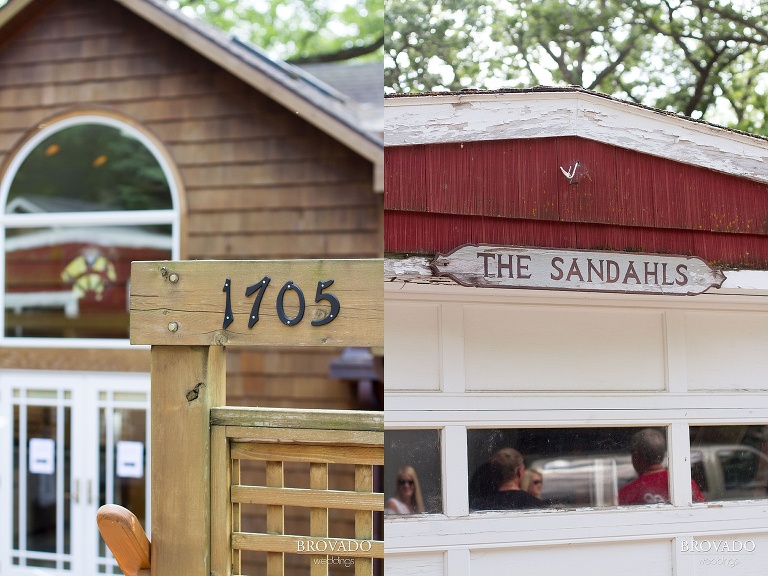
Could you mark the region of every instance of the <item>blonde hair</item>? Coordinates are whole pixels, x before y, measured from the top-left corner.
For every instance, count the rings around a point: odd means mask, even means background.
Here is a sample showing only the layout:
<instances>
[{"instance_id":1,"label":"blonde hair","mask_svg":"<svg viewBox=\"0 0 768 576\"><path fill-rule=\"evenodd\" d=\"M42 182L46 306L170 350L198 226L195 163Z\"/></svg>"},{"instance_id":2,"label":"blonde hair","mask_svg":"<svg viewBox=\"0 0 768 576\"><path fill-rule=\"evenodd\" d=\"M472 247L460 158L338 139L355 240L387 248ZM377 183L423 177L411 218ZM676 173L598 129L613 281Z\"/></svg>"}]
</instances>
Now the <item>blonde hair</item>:
<instances>
[{"instance_id":1,"label":"blonde hair","mask_svg":"<svg viewBox=\"0 0 768 576\"><path fill-rule=\"evenodd\" d=\"M423 513L424 509L423 500L418 477L414 468L410 466L405 466L398 471L397 477L398 481L402 475L408 475L413 479L414 485L414 490L411 502L405 502L413 511L415 513ZM399 486L398 488L398 494L399 492Z\"/></svg>"},{"instance_id":2,"label":"blonde hair","mask_svg":"<svg viewBox=\"0 0 768 576\"><path fill-rule=\"evenodd\" d=\"M527 469L525 470L521 484L521 490L528 491L530 484L533 479L534 475L538 475L543 481L543 475L541 471L537 469Z\"/></svg>"}]
</instances>

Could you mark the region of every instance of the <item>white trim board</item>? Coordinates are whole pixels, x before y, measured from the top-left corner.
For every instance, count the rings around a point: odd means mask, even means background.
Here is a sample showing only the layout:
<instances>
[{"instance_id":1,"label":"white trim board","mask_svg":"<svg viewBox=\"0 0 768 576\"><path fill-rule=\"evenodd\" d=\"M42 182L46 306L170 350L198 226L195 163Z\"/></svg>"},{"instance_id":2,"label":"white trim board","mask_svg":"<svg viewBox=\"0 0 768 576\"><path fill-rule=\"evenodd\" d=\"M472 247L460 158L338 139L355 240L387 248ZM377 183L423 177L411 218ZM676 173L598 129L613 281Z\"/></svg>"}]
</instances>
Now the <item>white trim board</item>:
<instances>
[{"instance_id":1,"label":"white trim board","mask_svg":"<svg viewBox=\"0 0 768 576\"><path fill-rule=\"evenodd\" d=\"M491 140L522 139L575 136L753 180L768 183L768 170L764 167L768 157L768 142L764 139L668 113L643 107L574 88L566 91L559 89L516 92L497 92L385 98L385 146L399 146Z\"/></svg>"}]
</instances>

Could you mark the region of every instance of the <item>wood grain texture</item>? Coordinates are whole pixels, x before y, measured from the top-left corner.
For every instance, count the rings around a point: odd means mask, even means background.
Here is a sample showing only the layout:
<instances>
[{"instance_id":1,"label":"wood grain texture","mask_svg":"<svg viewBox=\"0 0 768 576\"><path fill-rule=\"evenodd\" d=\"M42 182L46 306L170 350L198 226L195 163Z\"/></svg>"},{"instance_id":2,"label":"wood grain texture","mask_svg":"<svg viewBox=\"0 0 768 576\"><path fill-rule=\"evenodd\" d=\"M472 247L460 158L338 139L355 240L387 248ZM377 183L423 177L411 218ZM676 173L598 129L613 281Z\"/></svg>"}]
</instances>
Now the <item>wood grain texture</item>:
<instances>
[{"instance_id":1,"label":"wood grain texture","mask_svg":"<svg viewBox=\"0 0 768 576\"><path fill-rule=\"evenodd\" d=\"M382 260L345 260L297 261L245 261L133 262L131 272L131 343L138 344L259 346L383 346L383 313ZM277 305L280 289L291 281L303 291L306 304L304 318L290 327L278 319ZM314 302L318 282L335 281L322 294L334 294L342 306L336 319L323 326L312 326L311 321L324 319L331 309L327 301ZM261 281L264 276L269 276L271 282L264 291L258 321L251 330L247 322L257 295L246 297L244 289ZM223 328L226 298L222 289L227 279L231 279L231 301L234 320L227 330ZM286 317L295 319L298 315L295 290L286 290L283 307ZM175 282L170 281L174 274L179 279Z\"/></svg>"},{"instance_id":2,"label":"wood grain texture","mask_svg":"<svg viewBox=\"0 0 768 576\"><path fill-rule=\"evenodd\" d=\"M310 483L322 487L314 489L286 488L276 488L253 486L242 486L232 485L231 490L231 498L233 502L253 504L283 504L289 506L334 508L356 510L374 510L383 511L383 504L380 494L372 493L372 486L368 487L367 492L353 492L327 489L327 476L325 483L319 481ZM312 462L311 470L324 467L327 475L327 463Z\"/></svg>"},{"instance_id":3,"label":"wood grain texture","mask_svg":"<svg viewBox=\"0 0 768 576\"><path fill-rule=\"evenodd\" d=\"M226 426L226 435L231 438L286 442L313 443L330 443L341 447L349 445L378 445L383 443L384 432L336 430L302 429L268 428L259 428L232 426Z\"/></svg>"},{"instance_id":4,"label":"wood grain texture","mask_svg":"<svg viewBox=\"0 0 768 576\"><path fill-rule=\"evenodd\" d=\"M285 534L285 509L282 502L266 505L266 514L267 530L270 535L281 535ZM284 477L284 465L283 461L275 460L266 461L266 483L268 487L279 488L283 488L285 484ZM283 576L285 569L285 560L284 551L265 548L267 551L267 576ZM237 458L236 454L232 452L232 458Z\"/></svg>"},{"instance_id":5,"label":"wood grain texture","mask_svg":"<svg viewBox=\"0 0 768 576\"><path fill-rule=\"evenodd\" d=\"M152 350L152 367L151 416L153 424L151 432L152 458L152 573L161 575L178 573L180 566L185 566L185 576L209 576L211 569L211 491L210 408L225 403L225 351L219 347L182 347L154 346ZM188 393L196 387L199 395L192 400L188 399Z\"/></svg>"},{"instance_id":6,"label":"wood grain texture","mask_svg":"<svg viewBox=\"0 0 768 576\"><path fill-rule=\"evenodd\" d=\"M369 510L355 510L355 538L362 540L373 540L373 512ZM361 464L355 464L355 491L363 493L368 493L373 492L373 470L372 466ZM354 567L355 576L373 576L373 562L372 558L357 558Z\"/></svg>"},{"instance_id":7,"label":"wood grain texture","mask_svg":"<svg viewBox=\"0 0 768 576\"><path fill-rule=\"evenodd\" d=\"M269 445L247 442L234 442L232 446L232 458L239 459L265 460L271 458L294 462L315 462L349 464L363 463L373 465L384 465L383 447L346 447L341 451L332 446L320 445Z\"/></svg>"},{"instance_id":8,"label":"wood grain texture","mask_svg":"<svg viewBox=\"0 0 768 576\"><path fill-rule=\"evenodd\" d=\"M373 541L373 513L384 509L383 493L374 492L373 467L383 465L383 412L372 412L238 408L220 407L212 409L212 421L217 437L229 439L230 457L233 464L233 482L228 491L222 484L215 489L221 493L217 498L226 494L234 509L255 505L266 509L266 527L243 533L238 517L232 517L232 552L234 559L244 550L266 552L266 574L278 576L295 564L304 566L296 555L307 554L311 555L310 572L313 576L329 574L327 556L353 556L356 575L372 575L372 558L383 555L383 541ZM263 463L264 476L248 476L248 484L240 484L240 476L234 472L245 459ZM330 510L336 510L336 518L349 517L349 532L329 529ZM339 472L347 472L346 483L329 491L331 463ZM355 539L333 538L329 534L349 533L354 530ZM298 468L294 463L309 463ZM292 521L300 517L300 525ZM290 429L297 423L301 428ZM315 546L326 547L319 551Z\"/></svg>"},{"instance_id":9,"label":"wood grain texture","mask_svg":"<svg viewBox=\"0 0 768 576\"><path fill-rule=\"evenodd\" d=\"M94 0L61 0L7 42L3 35L4 50L0 54L0 64L5 72L0 83L0 163L4 162L35 127L68 110L107 109L134 119L167 147L184 183L191 192L188 199L190 222L184 227L183 258L318 257L380 257L382 244L381 195L372 193L374 168L383 161L381 147L366 153L350 142L346 145L283 105L196 52L200 45L185 46L186 37L176 40L132 12L141 2L105 3ZM320 215L317 226L313 215L305 213L293 219L268 220L267 224L283 224L256 235L261 214L277 200L288 211L349 205L361 211L343 216ZM214 230L205 223L213 205L219 213L226 213L225 228ZM243 217L239 228L232 229L231 219ZM300 162L301 170L290 163Z\"/></svg>"},{"instance_id":10,"label":"wood grain texture","mask_svg":"<svg viewBox=\"0 0 768 576\"><path fill-rule=\"evenodd\" d=\"M271 408L257 408L224 406L212 408L211 413L211 421L213 425L236 426L259 428L275 428L344 431L362 431L379 432L383 431L383 412L343 410L323 410L301 409ZM231 437L240 437L237 431L227 431ZM249 437L245 431L242 437ZM280 434L278 429L274 434Z\"/></svg>"},{"instance_id":11,"label":"wood grain texture","mask_svg":"<svg viewBox=\"0 0 768 576\"><path fill-rule=\"evenodd\" d=\"M232 480L230 453L230 448L225 427L211 427L211 572L212 576L229 576L235 573L232 568L233 563L229 537L232 525L233 516L232 505L227 497Z\"/></svg>"},{"instance_id":12,"label":"wood grain texture","mask_svg":"<svg viewBox=\"0 0 768 576\"><path fill-rule=\"evenodd\" d=\"M299 547L299 542L312 542L315 549L319 543L325 543L326 550L335 556L369 558L383 558L384 542L353 539L324 538L290 535L277 535L239 532L232 535L233 547L244 550L266 550L285 553L295 553ZM339 547L342 542L351 548L358 547L355 551L345 550L340 550ZM370 542L370 549L367 548Z\"/></svg>"},{"instance_id":13,"label":"wood grain texture","mask_svg":"<svg viewBox=\"0 0 768 576\"><path fill-rule=\"evenodd\" d=\"M310 463L310 491L316 493L320 498L313 498L313 503L314 507L310 510L310 535L317 537L326 537L329 535L328 528L329 512L328 507L338 507L346 503L346 497L342 496L340 499L336 499L323 501L326 496L320 496L320 494L327 494L328 488L328 464L324 463ZM310 571L310 576L327 576L328 572L328 564L314 562L315 558L322 558L319 556L313 556Z\"/></svg>"}]
</instances>

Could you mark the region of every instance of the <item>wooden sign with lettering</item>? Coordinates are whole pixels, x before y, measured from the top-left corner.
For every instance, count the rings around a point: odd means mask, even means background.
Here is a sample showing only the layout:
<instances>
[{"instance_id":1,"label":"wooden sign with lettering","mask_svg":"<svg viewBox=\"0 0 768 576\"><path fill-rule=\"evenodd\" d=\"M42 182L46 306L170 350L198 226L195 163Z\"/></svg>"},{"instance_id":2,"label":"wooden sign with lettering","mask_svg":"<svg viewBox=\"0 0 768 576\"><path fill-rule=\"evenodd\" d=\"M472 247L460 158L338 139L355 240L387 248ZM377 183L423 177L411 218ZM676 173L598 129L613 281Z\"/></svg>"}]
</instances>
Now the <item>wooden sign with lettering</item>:
<instances>
[{"instance_id":1,"label":"wooden sign with lettering","mask_svg":"<svg viewBox=\"0 0 768 576\"><path fill-rule=\"evenodd\" d=\"M430 264L436 276L448 276L461 285L494 288L518 288L684 295L700 294L712 287L720 287L726 278L720 270L710 268L701 258L637 253L620 253L548 249L490 245L464 245L447 254L438 254Z\"/></svg>"},{"instance_id":2,"label":"wooden sign with lettering","mask_svg":"<svg viewBox=\"0 0 768 576\"><path fill-rule=\"evenodd\" d=\"M132 344L262 346L350 346L383 347L383 261L379 259L353 260L214 261L152 262L133 262L131 269L131 317L130 336Z\"/></svg>"}]
</instances>

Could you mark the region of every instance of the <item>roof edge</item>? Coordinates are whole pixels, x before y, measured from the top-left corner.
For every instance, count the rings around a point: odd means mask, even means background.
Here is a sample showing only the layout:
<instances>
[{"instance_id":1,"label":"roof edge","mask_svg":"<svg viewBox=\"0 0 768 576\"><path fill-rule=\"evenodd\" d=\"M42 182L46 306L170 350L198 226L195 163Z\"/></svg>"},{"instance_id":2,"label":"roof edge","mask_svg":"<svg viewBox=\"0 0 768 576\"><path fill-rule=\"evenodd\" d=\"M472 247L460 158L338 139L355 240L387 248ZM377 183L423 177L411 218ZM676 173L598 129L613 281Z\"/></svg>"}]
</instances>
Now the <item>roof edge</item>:
<instances>
[{"instance_id":1,"label":"roof edge","mask_svg":"<svg viewBox=\"0 0 768 576\"><path fill-rule=\"evenodd\" d=\"M540 88L532 90L497 91L474 91L385 98L385 146L401 146L491 140L576 136L761 182L768 183L768 139L628 102L576 87L558 88Z\"/></svg>"},{"instance_id":2,"label":"roof edge","mask_svg":"<svg viewBox=\"0 0 768 576\"><path fill-rule=\"evenodd\" d=\"M156 0L114 0L124 7L172 37L181 42L260 92L276 101L340 143L346 146L373 164L373 189L379 191L376 174L383 170L383 141L372 134L359 129L351 118L344 114L340 104L323 107L313 102L310 96L287 85L257 66L248 58L247 49L229 40L221 33L221 42L212 34L202 29L205 25L175 13ZM0 10L0 30L13 21L39 0L10 0Z\"/></svg>"},{"instance_id":3,"label":"roof edge","mask_svg":"<svg viewBox=\"0 0 768 576\"><path fill-rule=\"evenodd\" d=\"M171 14L154 0L114 0L242 80L260 92L273 99L302 117L322 131L344 144L375 164L383 161L383 144L379 143L368 134L360 131L349 125L347 121L317 106L305 97L296 93L265 72L254 67L240 51L245 52L245 48L227 40L230 46L226 47L212 39L210 35L198 29L202 24L182 16Z\"/></svg>"}]
</instances>

